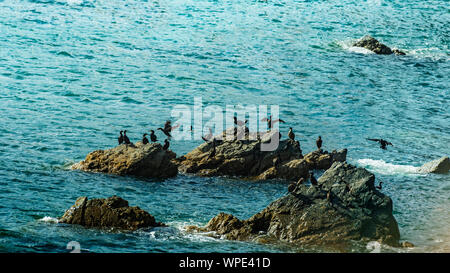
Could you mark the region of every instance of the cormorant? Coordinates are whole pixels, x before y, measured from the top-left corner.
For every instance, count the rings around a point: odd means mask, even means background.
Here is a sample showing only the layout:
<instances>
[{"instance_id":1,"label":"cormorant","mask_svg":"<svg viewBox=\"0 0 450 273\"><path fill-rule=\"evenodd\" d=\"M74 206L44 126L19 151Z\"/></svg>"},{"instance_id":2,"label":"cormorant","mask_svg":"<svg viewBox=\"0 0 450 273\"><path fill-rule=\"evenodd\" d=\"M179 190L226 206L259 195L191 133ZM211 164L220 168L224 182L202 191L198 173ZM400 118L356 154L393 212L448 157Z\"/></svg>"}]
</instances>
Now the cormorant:
<instances>
[{"instance_id":1,"label":"cormorant","mask_svg":"<svg viewBox=\"0 0 450 273\"><path fill-rule=\"evenodd\" d=\"M201 138L205 141L207 141L211 140L211 139L213 136L211 128L208 127L209 131L209 134L208 134Z\"/></svg>"},{"instance_id":2,"label":"cormorant","mask_svg":"<svg viewBox=\"0 0 450 273\"><path fill-rule=\"evenodd\" d=\"M170 133L171 132L162 128L157 128L157 130L161 130L164 134L170 138L172 137Z\"/></svg>"},{"instance_id":3,"label":"cormorant","mask_svg":"<svg viewBox=\"0 0 450 273\"><path fill-rule=\"evenodd\" d=\"M380 148L386 150L386 146L389 145L393 146L393 144L383 139L373 139L367 138L367 140L375 141L380 143Z\"/></svg>"},{"instance_id":4,"label":"cormorant","mask_svg":"<svg viewBox=\"0 0 450 273\"><path fill-rule=\"evenodd\" d=\"M236 116L235 116L233 117L234 121L234 124L240 126L241 126L245 125L248 121L249 120L245 120L245 122L239 120L238 121Z\"/></svg>"},{"instance_id":5,"label":"cormorant","mask_svg":"<svg viewBox=\"0 0 450 273\"><path fill-rule=\"evenodd\" d=\"M157 136L155 134L154 130L150 130L151 135L150 133L150 139L152 142L156 142L157 140Z\"/></svg>"},{"instance_id":6,"label":"cormorant","mask_svg":"<svg viewBox=\"0 0 450 273\"><path fill-rule=\"evenodd\" d=\"M126 145L127 144L131 144L130 140L129 139L126 135L127 130L124 130L123 133L123 139Z\"/></svg>"},{"instance_id":7,"label":"cormorant","mask_svg":"<svg viewBox=\"0 0 450 273\"><path fill-rule=\"evenodd\" d=\"M167 139L165 139L164 143L163 150L167 150L169 148L170 144L169 140Z\"/></svg>"},{"instance_id":8,"label":"cormorant","mask_svg":"<svg viewBox=\"0 0 450 273\"><path fill-rule=\"evenodd\" d=\"M215 140L214 138L212 142L213 148L211 152L208 157L208 159L215 156L216 152L216 147Z\"/></svg>"},{"instance_id":9,"label":"cormorant","mask_svg":"<svg viewBox=\"0 0 450 273\"><path fill-rule=\"evenodd\" d=\"M293 141L295 141L295 135L292 130L292 127L289 128L288 137Z\"/></svg>"},{"instance_id":10,"label":"cormorant","mask_svg":"<svg viewBox=\"0 0 450 273\"><path fill-rule=\"evenodd\" d=\"M322 145L322 141L321 136L318 136L318 139L316 140L316 144L318 148L319 152L321 149Z\"/></svg>"},{"instance_id":11,"label":"cormorant","mask_svg":"<svg viewBox=\"0 0 450 273\"><path fill-rule=\"evenodd\" d=\"M313 174L313 172L310 172L310 181L313 186L317 186L318 184L317 180L316 179Z\"/></svg>"},{"instance_id":12,"label":"cormorant","mask_svg":"<svg viewBox=\"0 0 450 273\"><path fill-rule=\"evenodd\" d=\"M289 184L288 188L288 192L293 192L296 188L297 184L294 182L293 182Z\"/></svg>"},{"instance_id":13,"label":"cormorant","mask_svg":"<svg viewBox=\"0 0 450 273\"><path fill-rule=\"evenodd\" d=\"M145 133L143 134L142 143L144 144L148 144L149 142L150 141L146 138L147 134Z\"/></svg>"},{"instance_id":14,"label":"cormorant","mask_svg":"<svg viewBox=\"0 0 450 273\"><path fill-rule=\"evenodd\" d=\"M269 130L271 129L273 124L277 122L285 123L286 122L280 119L272 120L272 115L270 115L268 120L268 118L264 118L260 121L265 121L267 122L267 126Z\"/></svg>"},{"instance_id":15,"label":"cormorant","mask_svg":"<svg viewBox=\"0 0 450 273\"><path fill-rule=\"evenodd\" d=\"M381 190L382 189L382 185L383 183L384 182L380 181L378 186L374 186L378 189Z\"/></svg>"},{"instance_id":16,"label":"cormorant","mask_svg":"<svg viewBox=\"0 0 450 273\"><path fill-rule=\"evenodd\" d=\"M167 120L164 126L164 128L157 128L157 130L161 130L164 134L170 138L172 137L170 133L175 129L179 127L181 125L179 124L178 124L172 127L171 122L170 120Z\"/></svg>"},{"instance_id":17,"label":"cormorant","mask_svg":"<svg viewBox=\"0 0 450 273\"><path fill-rule=\"evenodd\" d=\"M119 145L123 143L124 139L123 135L123 131L121 129L120 133L120 137L119 135L118 140Z\"/></svg>"}]
</instances>

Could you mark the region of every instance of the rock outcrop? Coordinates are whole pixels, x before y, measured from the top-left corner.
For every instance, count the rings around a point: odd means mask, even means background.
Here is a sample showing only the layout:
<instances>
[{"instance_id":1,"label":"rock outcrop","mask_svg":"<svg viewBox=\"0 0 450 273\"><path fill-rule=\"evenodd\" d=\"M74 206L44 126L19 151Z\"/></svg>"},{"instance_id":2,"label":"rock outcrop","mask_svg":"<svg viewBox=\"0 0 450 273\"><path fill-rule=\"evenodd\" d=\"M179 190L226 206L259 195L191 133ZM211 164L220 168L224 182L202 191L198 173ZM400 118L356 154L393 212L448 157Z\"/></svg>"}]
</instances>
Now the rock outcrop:
<instances>
[{"instance_id":1,"label":"rock outcrop","mask_svg":"<svg viewBox=\"0 0 450 273\"><path fill-rule=\"evenodd\" d=\"M137 207L130 207L127 201L117 196L113 196L106 199L92 199L90 200L86 197L79 197L71 208L67 210L64 214L58 221L59 223L74 224L81 225L86 227L109 228L115 228L123 230L135 230L141 228L164 226L164 224L155 221L155 218L147 212Z\"/></svg>"},{"instance_id":2,"label":"rock outcrop","mask_svg":"<svg viewBox=\"0 0 450 273\"><path fill-rule=\"evenodd\" d=\"M385 45L381 43L378 40L368 35L362 38L353 44L354 45L352 46L365 48L377 54L389 55L390 54L402 55L406 55L405 53L397 49L392 49Z\"/></svg>"},{"instance_id":3,"label":"rock outcrop","mask_svg":"<svg viewBox=\"0 0 450 273\"><path fill-rule=\"evenodd\" d=\"M316 169L327 169L336 161L345 161L347 150L335 151L331 153L320 151L315 151L303 156L299 142L288 139L280 140L277 150L271 151L261 151L261 144L268 142L273 134L279 132L269 132L262 136L260 140L218 140L206 142L202 144L184 156L179 159L179 172L190 173L202 176L235 176L261 180L277 178L292 180L297 180L302 177L307 178L309 170Z\"/></svg>"},{"instance_id":4,"label":"rock outcrop","mask_svg":"<svg viewBox=\"0 0 450 273\"><path fill-rule=\"evenodd\" d=\"M430 173L445 174L449 172L450 168L450 158L445 156L441 158L427 163L426 163L420 167L419 168L419 172L424 173Z\"/></svg>"},{"instance_id":5,"label":"rock outcrop","mask_svg":"<svg viewBox=\"0 0 450 273\"><path fill-rule=\"evenodd\" d=\"M241 220L229 214L221 213L210 220L206 227L192 227L188 229L209 232L214 231L216 235L232 240L252 240L262 242L272 242L277 240L300 245L308 244L317 245L331 245L345 244L357 240L376 240L394 246L399 246L400 235L397 223L392 213L392 200L374 187L375 176L364 169L340 162L335 162L318 180L318 186L300 184L288 194L272 203L263 210L246 220Z\"/></svg>"},{"instance_id":6,"label":"rock outcrop","mask_svg":"<svg viewBox=\"0 0 450 273\"><path fill-rule=\"evenodd\" d=\"M123 144L108 150L99 150L89 153L84 160L73 165L72 169L87 171L100 172L121 175L132 175L145 177L164 178L173 177L177 175L178 169L176 164L172 160L176 158L176 154L169 150L164 150L159 143L145 144L139 142L134 145L129 145Z\"/></svg>"}]
</instances>

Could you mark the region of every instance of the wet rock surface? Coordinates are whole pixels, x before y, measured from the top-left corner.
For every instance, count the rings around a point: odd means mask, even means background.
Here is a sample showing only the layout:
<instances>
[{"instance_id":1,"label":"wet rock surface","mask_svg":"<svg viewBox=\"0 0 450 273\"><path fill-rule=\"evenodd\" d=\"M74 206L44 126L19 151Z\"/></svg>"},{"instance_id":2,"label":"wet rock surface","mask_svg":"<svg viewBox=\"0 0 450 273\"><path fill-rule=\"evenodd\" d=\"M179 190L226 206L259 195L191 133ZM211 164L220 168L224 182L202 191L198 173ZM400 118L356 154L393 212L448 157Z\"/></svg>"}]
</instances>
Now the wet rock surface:
<instances>
[{"instance_id":1,"label":"wet rock surface","mask_svg":"<svg viewBox=\"0 0 450 273\"><path fill-rule=\"evenodd\" d=\"M107 228L115 228L123 230L135 230L141 228L164 226L164 224L155 221L155 218L147 212L137 207L130 207L127 201L117 196L113 196L105 199L89 199L86 197L79 197L71 208L67 210L64 215L57 221L61 223L82 225L86 227Z\"/></svg>"},{"instance_id":2,"label":"wet rock surface","mask_svg":"<svg viewBox=\"0 0 450 273\"><path fill-rule=\"evenodd\" d=\"M387 46L386 45L381 43L378 40L368 35L360 39L356 42L352 46L365 48L377 54L387 55L391 54L402 55L406 55L405 53L397 49L392 49Z\"/></svg>"},{"instance_id":3,"label":"wet rock surface","mask_svg":"<svg viewBox=\"0 0 450 273\"><path fill-rule=\"evenodd\" d=\"M449 172L450 168L450 161L449 157L444 156L439 159L426 163L419 168L419 172L424 173L430 173L445 174Z\"/></svg>"},{"instance_id":4,"label":"wet rock surface","mask_svg":"<svg viewBox=\"0 0 450 273\"><path fill-rule=\"evenodd\" d=\"M272 179L276 178L293 180L297 180L302 177L307 177L309 169L327 169L336 161L345 161L347 150L335 151L331 153L320 151L316 151L303 156L299 142L288 139L280 140L277 150L271 151L261 151L261 145L270 141L272 134L278 134L278 132L270 132L262 135L261 140L227 140L225 139L205 142L181 158L179 158L179 172L190 173L202 176L234 176L260 180Z\"/></svg>"},{"instance_id":5,"label":"wet rock surface","mask_svg":"<svg viewBox=\"0 0 450 273\"><path fill-rule=\"evenodd\" d=\"M389 245L398 246L400 236L397 223L392 213L392 200L374 187L375 176L364 169L340 162L336 162L319 178L317 187L303 184L296 185L287 195L275 201L260 212L246 220L241 220L229 214L222 213L211 219L205 227L189 229L207 232L213 231L216 235L232 240L251 240L263 242L268 242L276 240L299 245L307 244L320 245L329 245L347 243L351 241L368 240L376 240Z\"/></svg>"},{"instance_id":6,"label":"wet rock surface","mask_svg":"<svg viewBox=\"0 0 450 273\"><path fill-rule=\"evenodd\" d=\"M176 154L169 150L164 150L160 143L144 144L139 142L134 145L123 144L108 150L99 150L89 153L84 160L73 165L71 169L78 170L107 173L121 175L131 175L156 178L167 178L176 176L178 172L177 166L172 160L176 158Z\"/></svg>"}]
</instances>

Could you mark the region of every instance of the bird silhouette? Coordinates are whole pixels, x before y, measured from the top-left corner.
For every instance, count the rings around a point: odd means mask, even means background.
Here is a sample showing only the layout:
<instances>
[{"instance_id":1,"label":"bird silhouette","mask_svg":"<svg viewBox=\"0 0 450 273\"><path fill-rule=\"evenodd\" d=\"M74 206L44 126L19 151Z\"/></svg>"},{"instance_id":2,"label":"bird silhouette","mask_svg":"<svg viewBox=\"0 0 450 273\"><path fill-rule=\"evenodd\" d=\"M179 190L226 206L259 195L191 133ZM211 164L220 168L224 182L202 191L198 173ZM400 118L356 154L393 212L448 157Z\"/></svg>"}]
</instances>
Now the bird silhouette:
<instances>
[{"instance_id":1,"label":"bird silhouette","mask_svg":"<svg viewBox=\"0 0 450 273\"><path fill-rule=\"evenodd\" d=\"M149 142L150 141L146 138L147 134L145 133L143 134L142 143L144 144L148 144Z\"/></svg>"},{"instance_id":2,"label":"bird silhouette","mask_svg":"<svg viewBox=\"0 0 450 273\"><path fill-rule=\"evenodd\" d=\"M131 144L131 143L129 139L126 134L127 130L124 130L123 133L123 139L125 144Z\"/></svg>"},{"instance_id":3,"label":"bird silhouette","mask_svg":"<svg viewBox=\"0 0 450 273\"><path fill-rule=\"evenodd\" d=\"M265 118L261 119L261 121L265 121L267 122L267 126L269 130L273 127L273 123L274 124L277 122L285 123L286 122L280 119L272 120L272 115L270 115L269 118Z\"/></svg>"},{"instance_id":4,"label":"bird silhouette","mask_svg":"<svg viewBox=\"0 0 450 273\"><path fill-rule=\"evenodd\" d=\"M165 139L164 143L163 150L167 150L169 148L170 144L169 140L167 139Z\"/></svg>"},{"instance_id":5,"label":"bird silhouette","mask_svg":"<svg viewBox=\"0 0 450 273\"><path fill-rule=\"evenodd\" d=\"M292 127L289 128L288 137L293 141L295 141L295 134L293 132Z\"/></svg>"},{"instance_id":6,"label":"bird silhouette","mask_svg":"<svg viewBox=\"0 0 450 273\"><path fill-rule=\"evenodd\" d=\"M385 150L388 148L385 146L389 145L393 146L393 144L392 143L387 141L383 139L375 139L367 138L367 140L375 141L380 143L380 148Z\"/></svg>"},{"instance_id":7,"label":"bird silhouette","mask_svg":"<svg viewBox=\"0 0 450 273\"><path fill-rule=\"evenodd\" d=\"M378 189L381 190L382 189L382 185L383 183L384 182L380 181L378 186L374 186Z\"/></svg>"},{"instance_id":8,"label":"bird silhouette","mask_svg":"<svg viewBox=\"0 0 450 273\"><path fill-rule=\"evenodd\" d=\"M157 136L155 134L154 130L150 130L150 139L152 142L156 142L157 140Z\"/></svg>"},{"instance_id":9,"label":"bird silhouette","mask_svg":"<svg viewBox=\"0 0 450 273\"><path fill-rule=\"evenodd\" d=\"M316 140L316 144L319 151L321 150L322 145L322 141L321 136L318 136L318 139Z\"/></svg>"},{"instance_id":10,"label":"bird silhouette","mask_svg":"<svg viewBox=\"0 0 450 273\"><path fill-rule=\"evenodd\" d=\"M123 135L123 131L121 129L120 133L120 137L119 135L118 140L119 145L123 143L124 139Z\"/></svg>"}]
</instances>

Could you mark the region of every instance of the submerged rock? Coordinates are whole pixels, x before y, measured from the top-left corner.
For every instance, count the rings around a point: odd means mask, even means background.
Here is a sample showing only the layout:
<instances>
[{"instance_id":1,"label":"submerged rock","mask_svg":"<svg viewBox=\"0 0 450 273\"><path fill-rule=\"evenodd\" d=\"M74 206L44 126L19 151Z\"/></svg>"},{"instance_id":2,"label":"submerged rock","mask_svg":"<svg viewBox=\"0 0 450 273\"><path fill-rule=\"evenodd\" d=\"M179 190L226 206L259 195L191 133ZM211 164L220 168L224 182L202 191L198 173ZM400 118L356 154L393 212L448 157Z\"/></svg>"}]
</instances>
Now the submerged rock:
<instances>
[{"instance_id":1,"label":"submerged rock","mask_svg":"<svg viewBox=\"0 0 450 273\"><path fill-rule=\"evenodd\" d=\"M293 180L297 180L302 177L306 178L310 169L327 169L336 161L345 161L347 150L345 149L338 152L334 151L330 153L319 151L312 152L303 157L302 151L298 142L287 139L279 141L278 149L271 151L261 151L261 144L270 140L272 134L278 134L278 131L263 134L260 140L218 140L206 142L202 144L178 160L179 168L180 172L190 173L202 176L236 176L261 180L277 178Z\"/></svg>"},{"instance_id":2,"label":"submerged rock","mask_svg":"<svg viewBox=\"0 0 450 273\"><path fill-rule=\"evenodd\" d=\"M246 220L241 220L229 214L222 213L211 219L205 227L199 228L190 228L190 230L213 231L218 235L231 240L253 240L263 242L268 242L276 240L297 244L328 245L347 243L354 240L376 240L394 246L398 246L400 236L397 223L392 213L392 200L374 187L375 176L364 169L340 162L336 162L318 179L318 186L297 185L292 192L275 201L263 210Z\"/></svg>"},{"instance_id":3,"label":"submerged rock","mask_svg":"<svg viewBox=\"0 0 450 273\"><path fill-rule=\"evenodd\" d=\"M134 145L129 145L123 144L108 150L99 150L89 153L84 160L73 165L72 169L87 171L100 172L122 175L133 175L145 177L166 178L176 176L178 172L177 165L172 161L177 155L170 150L163 150L163 148L159 143L145 144L139 142Z\"/></svg>"},{"instance_id":4,"label":"submerged rock","mask_svg":"<svg viewBox=\"0 0 450 273\"><path fill-rule=\"evenodd\" d=\"M445 174L449 172L450 168L450 161L449 157L446 157L446 156L439 159L426 163L420 167L419 168L419 172L424 173L430 173Z\"/></svg>"},{"instance_id":5,"label":"submerged rock","mask_svg":"<svg viewBox=\"0 0 450 273\"><path fill-rule=\"evenodd\" d=\"M397 49L392 49L376 40L376 39L368 35L362 38L353 44L354 45L352 46L365 48L377 54L382 54L386 55L393 54L402 55L406 55L405 53Z\"/></svg>"},{"instance_id":6,"label":"submerged rock","mask_svg":"<svg viewBox=\"0 0 450 273\"><path fill-rule=\"evenodd\" d=\"M147 212L137 207L129 207L127 201L117 196L113 196L106 199L92 199L90 200L86 197L79 197L71 208L67 210L64 215L57 221L61 223L81 225L87 227L110 228L116 228L126 230L135 230L140 228L164 226L164 224L155 221L155 218Z\"/></svg>"}]
</instances>

